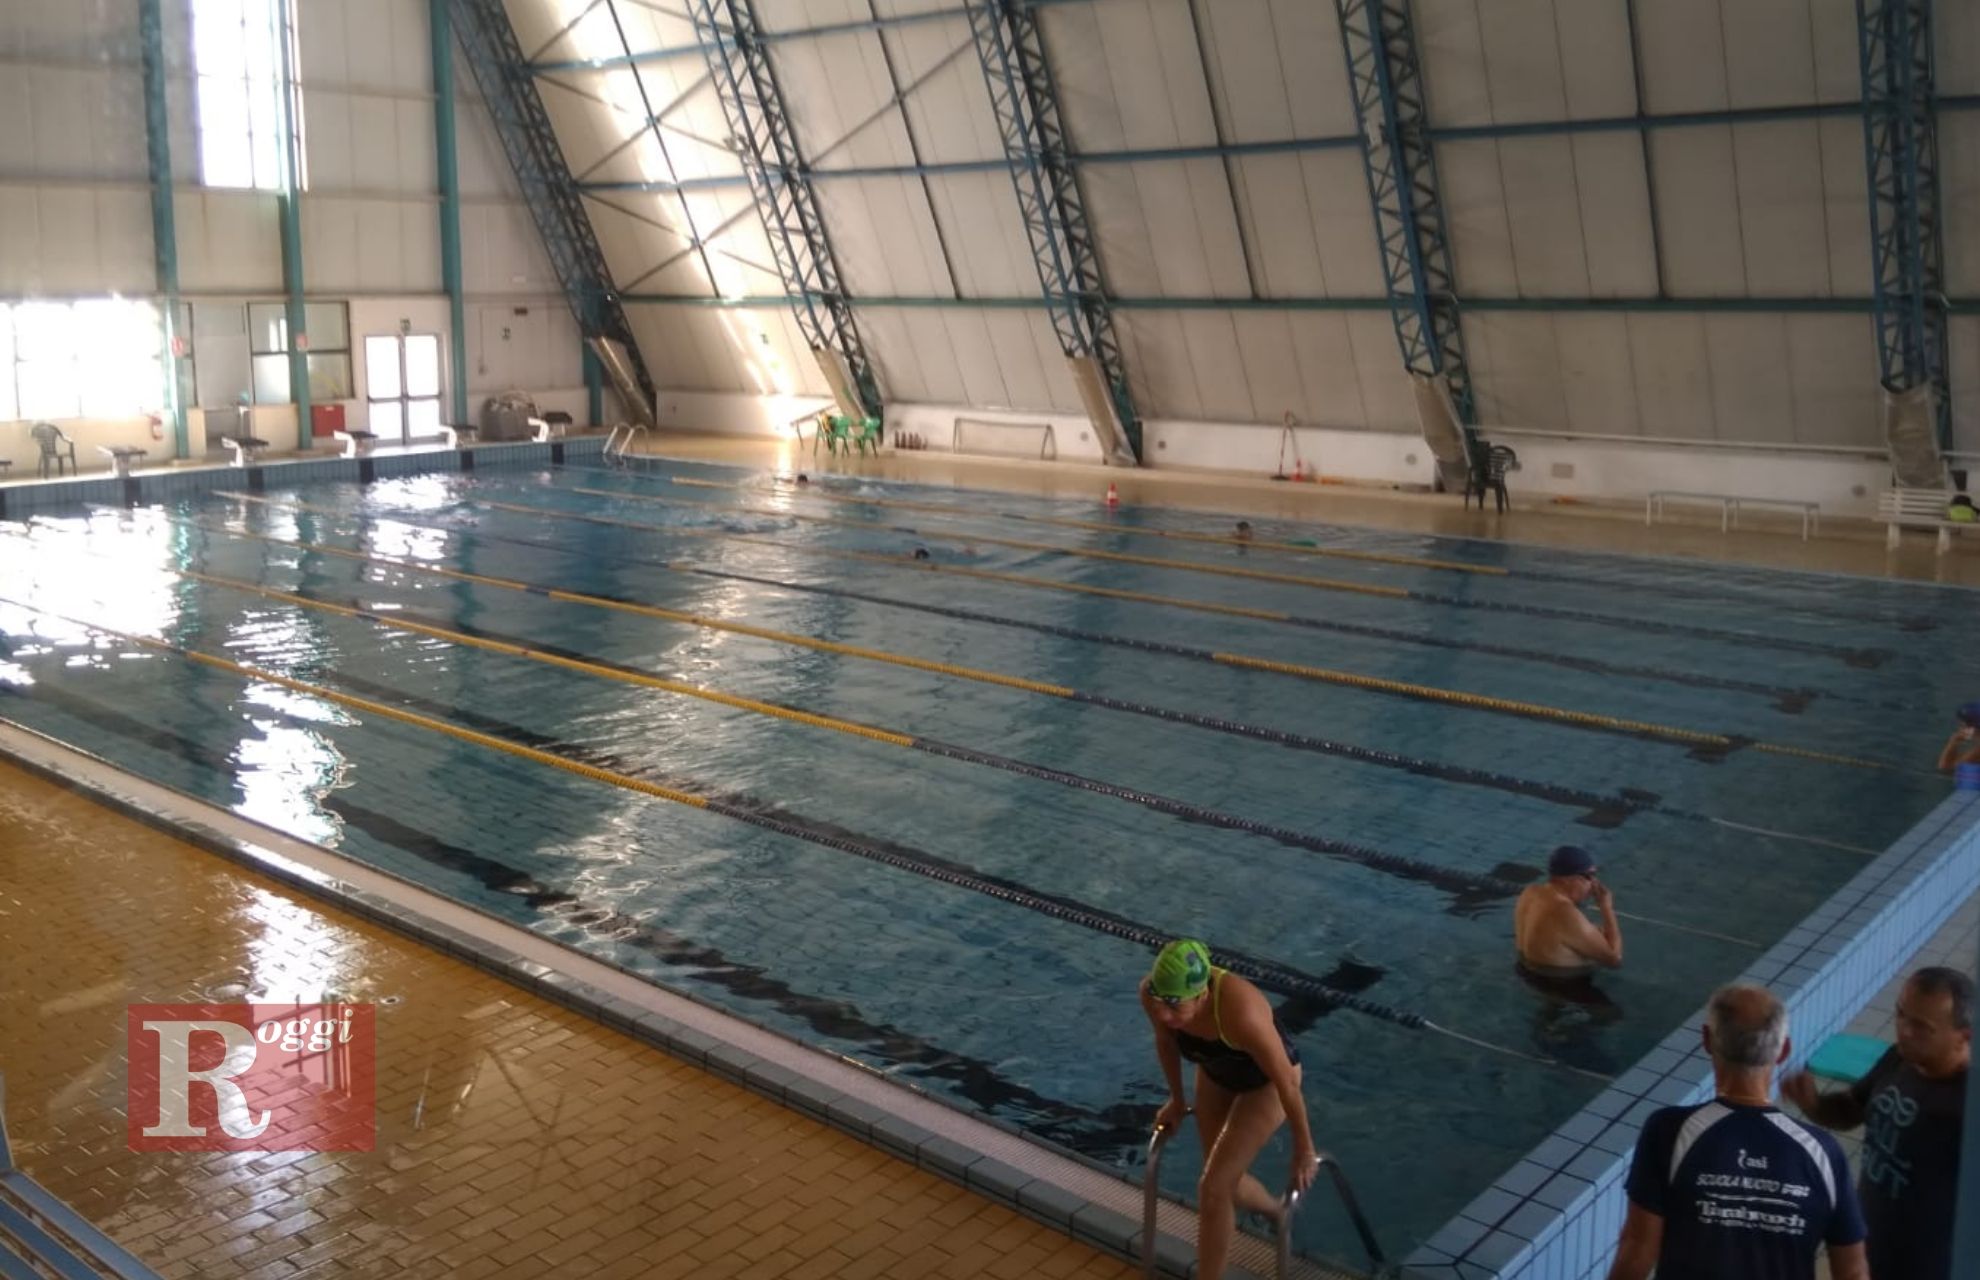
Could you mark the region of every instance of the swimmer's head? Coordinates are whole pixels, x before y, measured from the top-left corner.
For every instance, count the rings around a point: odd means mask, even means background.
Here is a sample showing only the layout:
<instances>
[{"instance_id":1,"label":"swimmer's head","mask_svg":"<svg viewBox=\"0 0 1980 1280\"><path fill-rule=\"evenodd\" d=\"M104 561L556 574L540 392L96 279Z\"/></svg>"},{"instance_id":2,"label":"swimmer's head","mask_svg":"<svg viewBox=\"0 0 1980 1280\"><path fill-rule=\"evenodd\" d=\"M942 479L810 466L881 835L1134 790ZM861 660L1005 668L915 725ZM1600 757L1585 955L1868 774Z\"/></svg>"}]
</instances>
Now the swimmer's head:
<instances>
[{"instance_id":1,"label":"swimmer's head","mask_svg":"<svg viewBox=\"0 0 1980 1280\"><path fill-rule=\"evenodd\" d=\"M807 485L809 482L807 473L797 473L795 479L795 483L799 485Z\"/></svg>"},{"instance_id":2,"label":"swimmer's head","mask_svg":"<svg viewBox=\"0 0 1980 1280\"><path fill-rule=\"evenodd\" d=\"M1171 1007L1204 994L1211 981L1211 958L1207 946L1199 940L1184 938L1169 942L1158 954L1148 976L1148 989L1156 1001Z\"/></svg>"},{"instance_id":3,"label":"swimmer's head","mask_svg":"<svg viewBox=\"0 0 1980 1280\"><path fill-rule=\"evenodd\" d=\"M1235 525L1235 536L1241 540L1250 540L1253 535L1252 525L1247 521L1240 520Z\"/></svg>"},{"instance_id":4,"label":"swimmer's head","mask_svg":"<svg viewBox=\"0 0 1980 1280\"><path fill-rule=\"evenodd\" d=\"M1973 701L1962 705L1956 710L1956 717L1960 723L1969 727L1980 728L1980 701Z\"/></svg>"},{"instance_id":5,"label":"swimmer's head","mask_svg":"<svg viewBox=\"0 0 1980 1280\"><path fill-rule=\"evenodd\" d=\"M917 547L913 554L913 559L917 561L927 561L931 558L930 553L926 547Z\"/></svg>"}]
</instances>

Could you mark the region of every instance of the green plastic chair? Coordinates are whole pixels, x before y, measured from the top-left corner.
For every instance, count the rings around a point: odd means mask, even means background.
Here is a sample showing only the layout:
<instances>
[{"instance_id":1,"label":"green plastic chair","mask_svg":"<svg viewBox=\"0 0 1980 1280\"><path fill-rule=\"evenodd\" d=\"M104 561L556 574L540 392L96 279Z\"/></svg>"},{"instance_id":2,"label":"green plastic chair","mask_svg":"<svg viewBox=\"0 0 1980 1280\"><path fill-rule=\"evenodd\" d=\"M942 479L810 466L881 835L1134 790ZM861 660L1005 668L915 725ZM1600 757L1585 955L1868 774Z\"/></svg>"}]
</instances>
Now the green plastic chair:
<instances>
[{"instance_id":1,"label":"green plastic chair","mask_svg":"<svg viewBox=\"0 0 1980 1280\"><path fill-rule=\"evenodd\" d=\"M850 419L838 414L827 414L821 418L818 436L824 440L829 454L850 453L853 448Z\"/></svg>"},{"instance_id":2,"label":"green plastic chair","mask_svg":"<svg viewBox=\"0 0 1980 1280\"><path fill-rule=\"evenodd\" d=\"M863 418L860 422L860 430L851 440L852 447L861 454L870 452L877 457L882 437L882 421L876 418Z\"/></svg>"}]
</instances>

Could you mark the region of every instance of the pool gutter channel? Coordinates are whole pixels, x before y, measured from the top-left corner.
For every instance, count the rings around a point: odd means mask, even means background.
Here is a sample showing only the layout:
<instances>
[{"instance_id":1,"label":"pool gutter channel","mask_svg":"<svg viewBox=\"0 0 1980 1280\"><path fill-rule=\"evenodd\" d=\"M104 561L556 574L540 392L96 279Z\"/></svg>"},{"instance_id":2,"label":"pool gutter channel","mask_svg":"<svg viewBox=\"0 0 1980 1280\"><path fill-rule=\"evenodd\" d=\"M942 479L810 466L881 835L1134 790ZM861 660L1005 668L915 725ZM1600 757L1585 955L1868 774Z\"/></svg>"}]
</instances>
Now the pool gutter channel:
<instances>
[{"instance_id":1,"label":"pool gutter channel","mask_svg":"<svg viewBox=\"0 0 1980 1280\"><path fill-rule=\"evenodd\" d=\"M0 758L155 829L443 952L867 1143L1111 1255L1138 1262L1141 1188L1116 1174L983 1120L844 1058L825 1053L374 868L139 776L11 720L0 718ZM1187 1280L1194 1272L1195 1213L1165 1198L1159 1210L1158 1272L1172 1280ZM1272 1243L1240 1232L1233 1251L1237 1277L1266 1277L1274 1271ZM1300 1280L1352 1280L1350 1274L1298 1258L1290 1274Z\"/></svg>"}]
</instances>

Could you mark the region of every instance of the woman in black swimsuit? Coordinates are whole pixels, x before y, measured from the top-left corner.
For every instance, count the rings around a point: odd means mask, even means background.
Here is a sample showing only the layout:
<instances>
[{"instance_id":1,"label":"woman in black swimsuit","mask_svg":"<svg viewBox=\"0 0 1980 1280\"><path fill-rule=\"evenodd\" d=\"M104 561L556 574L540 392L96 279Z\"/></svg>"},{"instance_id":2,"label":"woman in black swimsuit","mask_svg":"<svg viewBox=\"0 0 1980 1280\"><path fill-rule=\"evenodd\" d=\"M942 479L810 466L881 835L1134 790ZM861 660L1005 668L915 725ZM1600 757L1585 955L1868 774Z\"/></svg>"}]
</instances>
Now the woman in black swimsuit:
<instances>
[{"instance_id":1,"label":"woman in black swimsuit","mask_svg":"<svg viewBox=\"0 0 1980 1280\"><path fill-rule=\"evenodd\" d=\"M1207 947L1197 940L1181 939L1166 945L1140 987L1140 1001L1154 1030L1157 1053L1171 1096L1157 1114L1156 1126L1173 1132L1190 1110L1184 1095L1182 1061L1196 1063L1195 1107L1206 1157L1198 1188L1200 1278L1214 1280L1222 1276L1239 1207L1276 1218L1280 1204L1247 1169L1280 1125L1290 1117L1294 1144L1291 1187L1304 1192L1319 1166L1300 1089L1301 1073L1296 1048L1280 1028L1268 1000L1251 982L1212 965Z\"/></svg>"}]
</instances>

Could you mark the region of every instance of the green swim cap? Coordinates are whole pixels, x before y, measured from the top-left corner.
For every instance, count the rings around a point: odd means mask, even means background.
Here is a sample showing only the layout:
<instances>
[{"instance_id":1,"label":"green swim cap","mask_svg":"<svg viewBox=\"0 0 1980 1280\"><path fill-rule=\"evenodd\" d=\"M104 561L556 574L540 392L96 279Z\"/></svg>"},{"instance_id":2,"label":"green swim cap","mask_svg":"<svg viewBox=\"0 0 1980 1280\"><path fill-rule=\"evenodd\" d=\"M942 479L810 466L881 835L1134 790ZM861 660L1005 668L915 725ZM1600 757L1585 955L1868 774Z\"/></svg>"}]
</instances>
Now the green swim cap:
<instances>
[{"instance_id":1,"label":"green swim cap","mask_svg":"<svg viewBox=\"0 0 1980 1280\"><path fill-rule=\"evenodd\" d=\"M1207 946L1200 941L1185 938L1172 941L1159 952L1149 975L1149 987L1152 994L1166 999L1188 999L1202 994L1208 987L1211 977L1211 958Z\"/></svg>"}]
</instances>

